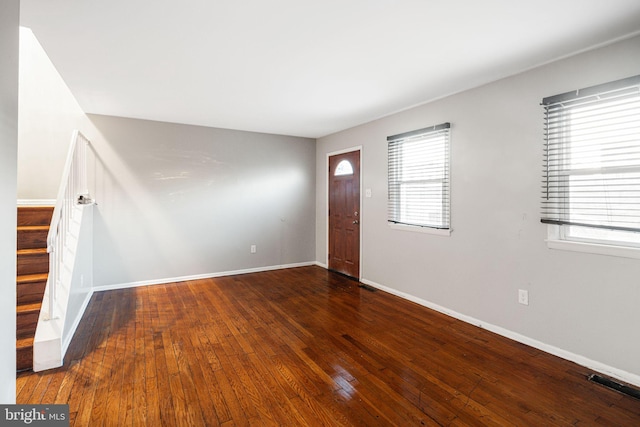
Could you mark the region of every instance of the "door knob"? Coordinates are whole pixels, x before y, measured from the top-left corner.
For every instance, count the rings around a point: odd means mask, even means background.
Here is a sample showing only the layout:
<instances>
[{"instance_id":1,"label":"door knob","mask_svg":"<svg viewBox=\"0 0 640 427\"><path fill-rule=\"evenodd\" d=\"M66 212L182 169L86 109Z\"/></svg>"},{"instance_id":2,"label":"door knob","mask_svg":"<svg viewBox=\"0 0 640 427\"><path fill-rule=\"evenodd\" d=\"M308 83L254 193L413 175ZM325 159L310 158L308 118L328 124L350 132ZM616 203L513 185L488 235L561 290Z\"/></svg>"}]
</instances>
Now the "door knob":
<instances>
[{"instance_id":1,"label":"door knob","mask_svg":"<svg viewBox=\"0 0 640 427\"><path fill-rule=\"evenodd\" d=\"M354 224L359 224L359 221L358 220L354 220L353 223Z\"/></svg>"}]
</instances>

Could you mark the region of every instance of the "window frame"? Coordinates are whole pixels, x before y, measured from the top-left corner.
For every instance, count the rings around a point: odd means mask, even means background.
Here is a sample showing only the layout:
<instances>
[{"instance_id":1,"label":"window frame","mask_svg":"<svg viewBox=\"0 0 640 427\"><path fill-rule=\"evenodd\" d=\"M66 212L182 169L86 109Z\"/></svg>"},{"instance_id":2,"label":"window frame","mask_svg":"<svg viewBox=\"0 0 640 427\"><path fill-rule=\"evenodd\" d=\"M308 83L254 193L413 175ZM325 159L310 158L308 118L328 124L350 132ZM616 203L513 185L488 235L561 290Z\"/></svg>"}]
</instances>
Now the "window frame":
<instances>
[{"instance_id":1,"label":"window frame","mask_svg":"<svg viewBox=\"0 0 640 427\"><path fill-rule=\"evenodd\" d=\"M574 148L567 146L574 141L571 133L577 125L570 116L574 110L569 107L566 113L560 109L559 115L569 114L569 116L556 119L564 123L559 131L562 136L550 138L547 118L552 106L563 102L568 103L593 98L593 103L602 102L605 107L595 107L600 109L596 115L589 119L596 122L600 120L619 120L626 113L635 114L637 108L617 110L613 118L606 118L615 105L615 100L611 100L611 108L608 104L607 93L629 90L634 99L640 96L640 75L546 98L541 102L545 109L545 159L543 165L546 174L543 178L543 213L541 221L547 224L547 243L549 248L640 259L640 231L622 230L604 223L596 224L580 224L580 221L572 221L570 209L571 199L571 177L590 176L592 181L601 176L602 190L597 190L597 184L589 184L596 193L601 192L600 199L610 191L605 187L611 184L612 176L640 172L640 160L628 167L611 165L586 167L591 162L600 162L601 160L589 160L577 167L571 165ZM555 207L549 208L556 211L557 220L552 219L544 203L544 194L549 199L549 176L550 140L559 145L555 148L560 152L554 159L561 165L555 168L559 197ZM609 149L614 146L607 142L599 142L621 129L617 127L598 139L598 144L590 145L587 149L599 151ZM588 229L599 230L603 234L609 233L610 237L589 236ZM632 152L637 152L636 143L640 143L634 136L632 140ZM618 215L623 211L618 206L611 215ZM604 209L609 213L610 206L606 203ZM583 197L588 193L576 193ZM625 179L634 180L633 176ZM575 118L576 123L581 119ZM622 240L622 236L628 237Z\"/></svg>"},{"instance_id":2,"label":"window frame","mask_svg":"<svg viewBox=\"0 0 640 427\"><path fill-rule=\"evenodd\" d=\"M451 147L450 122L387 137L387 156L388 174L387 178L388 190L387 213L387 222L390 228L399 230L446 236L451 235ZM430 201L435 202L441 219L438 224L408 220L403 220L402 213L407 211L401 205L407 202L407 198L402 196L402 187L408 185L427 185L438 184L440 189L440 196L427 199ZM443 139L442 152L443 161L429 164L428 160L417 162L417 167L423 168L425 173L436 171L438 167L442 169L442 176L426 176L422 178L403 178L402 166L400 162L404 160L405 153L401 153L406 143L416 143L423 142L427 144L436 142L439 136ZM426 209L417 215L428 213ZM420 149L429 150L428 146Z\"/></svg>"}]
</instances>

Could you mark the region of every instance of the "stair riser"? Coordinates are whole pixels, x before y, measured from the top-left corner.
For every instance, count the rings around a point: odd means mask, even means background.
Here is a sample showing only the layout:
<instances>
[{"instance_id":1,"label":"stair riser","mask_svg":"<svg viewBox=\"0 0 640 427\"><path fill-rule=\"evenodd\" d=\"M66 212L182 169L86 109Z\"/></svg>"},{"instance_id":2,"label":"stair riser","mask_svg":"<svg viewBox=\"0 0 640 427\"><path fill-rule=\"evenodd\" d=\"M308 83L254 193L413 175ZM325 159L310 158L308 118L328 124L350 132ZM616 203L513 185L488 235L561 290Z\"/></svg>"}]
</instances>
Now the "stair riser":
<instances>
[{"instance_id":1,"label":"stair riser","mask_svg":"<svg viewBox=\"0 0 640 427\"><path fill-rule=\"evenodd\" d=\"M50 225L51 219L53 212L53 207L19 207L17 212L18 226L41 225Z\"/></svg>"},{"instance_id":2,"label":"stair riser","mask_svg":"<svg viewBox=\"0 0 640 427\"><path fill-rule=\"evenodd\" d=\"M17 324L16 335L18 338L28 336L34 336L39 316L39 312L34 312L32 313L18 313L17 318Z\"/></svg>"},{"instance_id":3,"label":"stair riser","mask_svg":"<svg viewBox=\"0 0 640 427\"><path fill-rule=\"evenodd\" d=\"M27 283L22 284L18 284L17 289L17 305L34 303L41 302L43 297L46 285L46 281L39 282Z\"/></svg>"},{"instance_id":4,"label":"stair riser","mask_svg":"<svg viewBox=\"0 0 640 427\"><path fill-rule=\"evenodd\" d=\"M17 261L17 275L37 274L44 273L48 273L49 269L49 257L47 253L41 254L19 254Z\"/></svg>"},{"instance_id":5,"label":"stair riser","mask_svg":"<svg viewBox=\"0 0 640 427\"><path fill-rule=\"evenodd\" d=\"M17 237L17 249L19 250L24 249L47 248L47 240L48 230L32 230L28 229L26 230L18 230Z\"/></svg>"},{"instance_id":6,"label":"stair riser","mask_svg":"<svg viewBox=\"0 0 640 427\"><path fill-rule=\"evenodd\" d=\"M16 353L17 363L16 365L17 371L22 371L32 369L33 361L33 346L30 346L22 348L18 348Z\"/></svg>"}]
</instances>

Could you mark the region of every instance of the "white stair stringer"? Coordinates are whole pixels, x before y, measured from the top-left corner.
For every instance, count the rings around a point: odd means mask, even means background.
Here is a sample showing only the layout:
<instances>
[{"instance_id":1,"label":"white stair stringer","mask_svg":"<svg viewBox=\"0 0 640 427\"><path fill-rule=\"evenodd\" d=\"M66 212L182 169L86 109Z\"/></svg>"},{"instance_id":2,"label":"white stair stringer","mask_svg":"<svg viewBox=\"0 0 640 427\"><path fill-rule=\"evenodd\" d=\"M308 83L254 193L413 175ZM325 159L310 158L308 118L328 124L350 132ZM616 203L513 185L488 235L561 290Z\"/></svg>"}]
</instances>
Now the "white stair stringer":
<instances>
[{"instance_id":1,"label":"white stair stringer","mask_svg":"<svg viewBox=\"0 0 640 427\"><path fill-rule=\"evenodd\" d=\"M81 317L91 296L92 276L92 251L93 205L75 205L64 249L63 267L60 272L60 276L55 303L55 318L49 319L49 304L43 303L39 318L33 345L33 370L37 372L62 366L66 351ZM50 274L46 287L43 301L47 302L52 279ZM83 301L78 303L79 297Z\"/></svg>"}]
</instances>

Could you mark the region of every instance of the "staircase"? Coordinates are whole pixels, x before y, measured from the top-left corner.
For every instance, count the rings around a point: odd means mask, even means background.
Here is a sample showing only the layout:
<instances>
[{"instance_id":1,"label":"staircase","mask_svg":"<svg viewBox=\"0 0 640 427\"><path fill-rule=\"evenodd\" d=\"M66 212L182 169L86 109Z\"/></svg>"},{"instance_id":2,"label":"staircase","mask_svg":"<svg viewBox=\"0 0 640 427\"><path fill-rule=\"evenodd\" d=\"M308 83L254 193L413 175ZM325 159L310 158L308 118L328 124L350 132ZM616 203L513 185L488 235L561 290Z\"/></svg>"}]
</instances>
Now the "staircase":
<instances>
[{"instance_id":1,"label":"staircase","mask_svg":"<svg viewBox=\"0 0 640 427\"><path fill-rule=\"evenodd\" d=\"M30 206L28 207L18 207L17 218L17 327L16 335L17 341L17 371L32 369L33 365L33 342L48 275L49 267L49 256L47 252L47 237L54 207L42 206Z\"/></svg>"}]
</instances>

